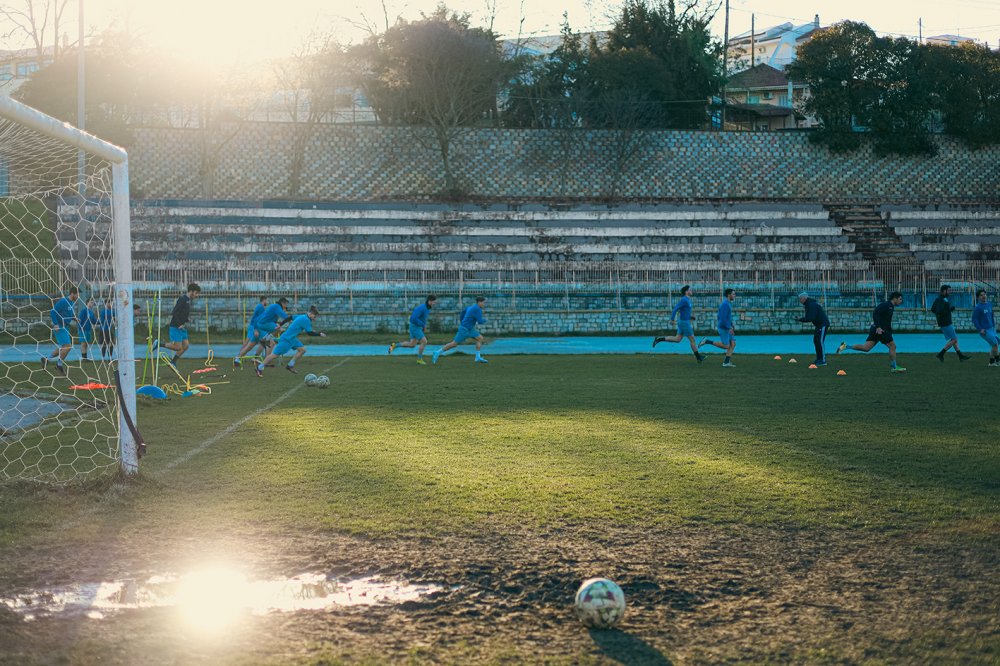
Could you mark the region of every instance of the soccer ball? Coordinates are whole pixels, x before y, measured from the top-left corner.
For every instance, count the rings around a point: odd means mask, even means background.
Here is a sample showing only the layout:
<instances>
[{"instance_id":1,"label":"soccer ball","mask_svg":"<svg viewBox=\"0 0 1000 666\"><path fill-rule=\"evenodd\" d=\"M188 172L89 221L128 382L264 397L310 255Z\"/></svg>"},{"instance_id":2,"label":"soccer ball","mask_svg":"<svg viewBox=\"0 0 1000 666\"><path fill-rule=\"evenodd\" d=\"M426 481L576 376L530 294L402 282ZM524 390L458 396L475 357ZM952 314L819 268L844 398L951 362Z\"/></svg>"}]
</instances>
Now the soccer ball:
<instances>
[{"instance_id":1,"label":"soccer ball","mask_svg":"<svg viewBox=\"0 0 1000 666\"><path fill-rule=\"evenodd\" d=\"M588 627L600 629L608 629L618 623L625 613L626 605L624 594L620 587L611 580L604 578L592 578L583 582L578 591L575 598L575 612L582 623Z\"/></svg>"},{"instance_id":2,"label":"soccer ball","mask_svg":"<svg viewBox=\"0 0 1000 666\"><path fill-rule=\"evenodd\" d=\"M323 375L316 378L316 385L320 388L328 388L330 384L330 380L328 376Z\"/></svg>"},{"instance_id":3,"label":"soccer ball","mask_svg":"<svg viewBox=\"0 0 1000 666\"><path fill-rule=\"evenodd\" d=\"M318 378L316 374L310 373L304 377L304 381L306 385L311 387L316 385L316 382Z\"/></svg>"}]
</instances>

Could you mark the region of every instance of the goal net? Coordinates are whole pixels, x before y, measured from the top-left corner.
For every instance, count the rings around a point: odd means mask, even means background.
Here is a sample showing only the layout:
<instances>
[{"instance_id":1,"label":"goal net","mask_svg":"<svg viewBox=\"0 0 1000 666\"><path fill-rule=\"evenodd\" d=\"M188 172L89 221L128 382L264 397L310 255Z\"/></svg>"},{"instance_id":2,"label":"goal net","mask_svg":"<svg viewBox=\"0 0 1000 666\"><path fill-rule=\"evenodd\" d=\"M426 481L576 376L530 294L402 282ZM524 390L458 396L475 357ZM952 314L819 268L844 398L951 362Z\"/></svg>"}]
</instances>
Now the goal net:
<instances>
[{"instance_id":1,"label":"goal net","mask_svg":"<svg viewBox=\"0 0 1000 666\"><path fill-rule=\"evenodd\" d=\"M77 482L123 470L127 475L137 471L137 451L131 423L135 413L135 374L127 158L125 151L12 100L0 98L0 480L22 479L55 483Z\"/></svg>"}]
</instances>

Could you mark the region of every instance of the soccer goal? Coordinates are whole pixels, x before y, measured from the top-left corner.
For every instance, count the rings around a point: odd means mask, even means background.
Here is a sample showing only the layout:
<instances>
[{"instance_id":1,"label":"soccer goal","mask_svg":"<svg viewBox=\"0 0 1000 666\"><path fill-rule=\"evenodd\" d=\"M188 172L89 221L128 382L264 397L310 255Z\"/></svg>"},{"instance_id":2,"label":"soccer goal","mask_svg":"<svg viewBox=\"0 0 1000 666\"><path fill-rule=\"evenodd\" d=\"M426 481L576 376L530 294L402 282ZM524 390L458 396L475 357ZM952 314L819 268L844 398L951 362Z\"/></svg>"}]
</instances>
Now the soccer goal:
<instances>
[{"instance_id":1,"label":"soccer goal","mask_svg":"<svg viewBox=\"0 0 1000 666\"><path fill-rule=\"evenodd\" d=\"M22 479L58 483L74 482L122 471L129 475L138 472L139 446L135 426L135 361L127 153L122 149L13 100L0 97L0 480Z\"/></svg>"}]
</instances>

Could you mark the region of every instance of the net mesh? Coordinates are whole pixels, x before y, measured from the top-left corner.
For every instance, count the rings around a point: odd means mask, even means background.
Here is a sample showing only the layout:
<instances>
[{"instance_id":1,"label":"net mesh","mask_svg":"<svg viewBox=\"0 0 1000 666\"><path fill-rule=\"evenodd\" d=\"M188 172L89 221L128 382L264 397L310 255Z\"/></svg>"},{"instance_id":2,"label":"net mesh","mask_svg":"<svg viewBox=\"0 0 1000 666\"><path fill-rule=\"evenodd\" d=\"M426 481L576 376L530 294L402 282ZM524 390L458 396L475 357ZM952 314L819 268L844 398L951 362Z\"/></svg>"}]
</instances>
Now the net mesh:
<instances>
[{"instance_id":1,"label":"net mesh","mask_svg":"<svg viewBox=\"0 0 1000 666\"><path fill-rule=\"evenodd\" d=\"M0 479L25 479L63 484L109 473L115 469L120 457L115 379L112 207L112 163L10 120L0 118ZM56 305L67 317L52 315Z\"/></svg>"}]
</instances>

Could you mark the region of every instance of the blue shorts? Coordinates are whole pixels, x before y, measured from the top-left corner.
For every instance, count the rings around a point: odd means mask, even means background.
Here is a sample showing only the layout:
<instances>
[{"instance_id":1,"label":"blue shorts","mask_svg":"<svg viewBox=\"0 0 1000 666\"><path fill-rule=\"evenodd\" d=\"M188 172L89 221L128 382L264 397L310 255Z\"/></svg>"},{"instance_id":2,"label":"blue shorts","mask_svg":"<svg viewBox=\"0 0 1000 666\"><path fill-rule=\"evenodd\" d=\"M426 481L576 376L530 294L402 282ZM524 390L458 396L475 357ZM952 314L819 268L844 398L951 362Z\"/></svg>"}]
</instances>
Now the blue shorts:
<instances>
[{"instance_id":1,"label":"blue shorts","mask_svg":"<svg viewBox=\"0 0 1000 666\"><path fill-rule=\"evenodd\" d=\"M88 327L80 330L79 336L80 342L93 343L94 339L94 329Z\"/></svg>"},{"instance_id":2,"label":"blue shorts","mask_svg":"<svg viewBox=\"0 0 1000 666\"><path fill-rule=\"evenodd\" d=\"M987 330L983 333L980 333L980 335L991 347L995 347L1000 345L1000 340L998 340L998 336L996 331Z\"/></svg>"},{"instance_id":3,"label":"blue shorts","mask_svg":"<svg viewBox=\"0 0 1000 666\"><path fill-rule=\"evenodd\" d=\"M259 331L261 337L268 335L273 334L277 327L277 322L270 322L266 323L260 323L256 324L255 328Z\"/></svg>"},{"instance_id":4,"label":"blue shorts","mask_svg":"<svg viewBox=\"0 0 1000 666\"><path fill-rule=\"evenodd\" d=\"M730 329L718 328L719 337L722 344L728 347L733 340L734 340L735 336L730 334Z\"/></svg>"},{"instance_id":5,"label":"blue shorts","mask_svg":"<svg viewBox=\"0 0 1000 666\"><path fill-rule=\"evenodd\" d=\"M292 350L297 350L304 345L297 338L287 339L281 337L272 352L277 356L281 356Z\"/></svg>"},{"instance_id":6,"label":"blue shorts","mask_svg":"<svg viewBox=\"0 0 1000 666\"><path fill-rule=\"evenodd\" d=\"M481 334L475 329L468 329L460 327L454 337L454 341L460 344L470 338L478 338Z\"/></svg>"},{"instance_id":7,"label":"blue shorts","mask_svg":"<svg viewBox=\"0 0 1000 666\"><path fill-rule=\"evenodd\" d=\"M73 345L72 337L68 329L64 328L59 329L54 331L54 337L57 345L62 346Z\"/></svg>"},{"instance_id":8,"label":"blue shorts","mask_svg":"<svg viewBox=\"0 0 1000 666\"><path fill-rule=\"evenodd\" d=\"M260 338L260 334L256 326L249 326L247 330L246 339L251 342L258 341Z\"/></svg>"},{"instance_id":9,"label":"blue shorts","mask_svg":"<svg viewBox=\"0 0 1000 666\"><path fill-rule=\"evenodd\" d=\"M678 321L677 326L677 334L683 337L693 337L694 335L693 327L690 321Z\"/></svg>"},{"instance_id":10,"label":"blue shorts","mask_svg":"<svg viewBox=\"0 0 1000 666\"><path fill-rule=\"evenodd\" d=\"M422 328L410 323L409 326L409 333L410 339L416 340L420 340L426 337Z\"/></svg>"},{"instance_id":11,"label":"blue shorts","mask_svg":"<svg viewBox=\"0 0 1000 666\"><path fill-rule=\"evenodd\" d=\"M944 326L940 328L941 331L946 340L957 340L957 335L956 330L954 325L950 325L948 326Z\"/></svg>"},{"instance_id":12,"label":"blue shorts","mask_svg":"<svg viewBox=\"0 0 1000 666\"><path fill-rule=\"evenodd\" d=\"M187 330L183 328L169 327L169 341L177 343L182 342L188 340L189 336Z\"/></svg>"}]
</instances>

